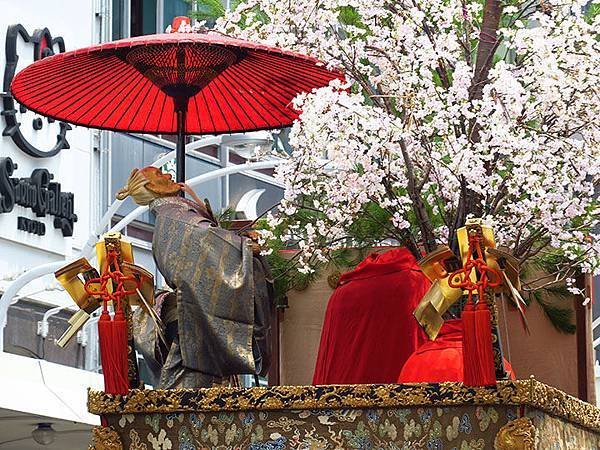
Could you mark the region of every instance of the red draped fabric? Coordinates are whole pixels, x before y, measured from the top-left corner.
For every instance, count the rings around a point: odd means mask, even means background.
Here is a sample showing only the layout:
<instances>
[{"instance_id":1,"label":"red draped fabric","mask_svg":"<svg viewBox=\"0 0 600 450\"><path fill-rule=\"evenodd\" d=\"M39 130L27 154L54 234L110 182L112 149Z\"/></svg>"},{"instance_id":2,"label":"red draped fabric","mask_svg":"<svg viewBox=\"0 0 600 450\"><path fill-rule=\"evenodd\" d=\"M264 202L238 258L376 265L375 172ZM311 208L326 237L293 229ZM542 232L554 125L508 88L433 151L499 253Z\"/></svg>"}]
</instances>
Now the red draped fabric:
<instances>
[{"instance_id":1,"label":"red draped fabric","mask_svg":"<svg viewBox=\"0 0 600 450\"><path fill-rule=\"evenodd\" d=\"M416 350L403 367L398 380L399 383L422 382L441 382L448 381L463 382L463 359L462 326L462 320L449 320L444 323L436 340L429 341ZM509 362L505 360L505 367L511 379L517 379Z\"/></svg>"},{"instance_id":2,"label":"red draped fabric","mask_svg":"<svg viewBox=\"0 0 600 450\"><path fill-rule=\"evenodd\" d=\"M330 298L324 320L319 351L312 384L395 383L402 367L407 359L419 345L426 341L426 337L413 316L413 311L431 284L420 270L414 257L407 248L396 248L381 254L370 255L352 271L341 276L340 284Z\"/></svg>"}]
</instances>

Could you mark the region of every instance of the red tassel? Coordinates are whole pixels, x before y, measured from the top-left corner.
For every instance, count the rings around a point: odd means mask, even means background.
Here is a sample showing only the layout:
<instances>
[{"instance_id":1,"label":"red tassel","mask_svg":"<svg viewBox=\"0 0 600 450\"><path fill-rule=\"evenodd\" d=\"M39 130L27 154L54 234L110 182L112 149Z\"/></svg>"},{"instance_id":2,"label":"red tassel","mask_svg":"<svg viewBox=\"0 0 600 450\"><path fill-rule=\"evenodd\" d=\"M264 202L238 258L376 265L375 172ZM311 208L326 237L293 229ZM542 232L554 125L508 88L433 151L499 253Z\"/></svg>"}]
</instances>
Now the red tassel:
<instances>
[{"instance_id":1,"label":"red tassel","mask_svg":"<svg viewBox=\"0 0 600 450\"><path fill-rule=\"evenodd\" d=\"M485 301L479 301L475 308L471 302L467 303L463 311L463 344L464 384L467 386L484 386L496 384L496 380L492 345L491 322L491 314Z\"/></svg>"},{"instance_id":2,"label":"red tassel","mask_svg":"<svg viewBox=\"0 0 600 450\"><path fill-rule=\"evenodd\" d=\"M112 322L107 309L105 308L102 313L98 322L98 329L100 345L101 358L105 387L105 392L111 394L126 394L129 388L128 377L128 356L127 351L128 347L127 324L122 310L119 307Z\"/></svg>"},{"instance_id":3,"label":"red tassel","mask_svg":"<svg viewBox=\"0 0 600 450\"><path fill-rule=\"evenodd\" d=\"M114 372L114 357L113 332L111 319L107 309L105 307L98 321L98 330L101 360L104 378L105 392L110 393L115 393L115 388L114 379L112 375Z\"/></svg>"},{"instance_id":4,"label":"red tassel","mask_svg":"<svg viewBox=\"0 0 600 450\"><path fill-rule=\"evenodd\" d=\"M102 276L87 280L85 286L86 293L95 297L101 297L103 301L103 310L98 325L102 367L105 381L105 393L126 395L129 389L128 326L122 307L123 298L133 294L136 290L128 291L124 288L125 281L132 281L136 283L136 287L139 288L139 280L132 276L124 276L120 271L117 252L110 249L104 262ZM108 303L111 299L115 308L115 316L112 322L108 311ZM114 293L109 287L114 287Z\"/></svg>"},{"instance_id":5,"label":"red tassel","mask_svg":"<svg viewBox=\"0 0 600 450\"><path fill-rule=\"evenodd\" d=\"M463 368L464 372L463 377L465 385L474 386L473 382L477 379L478 368L478 364L475 329L475 308L473 303L470 298L465 305L462 312L463 336Z\"/></svg>"},{"instance_id":6,"label":"red tassel","mask_svg":"<svg viewBox=\"0 0 600 450\"><path fill-rule=\"evenodd\" d=\"M491 313L486 301L480 300L477 304L475 310L475 330L478 358L480 362L480 382L482 386L491 385L496 385L496 379L492 340L491 323Z\"/></svg>"},{"instance_id":7,"label":"red tassel","mask_svg":"<svg viewBox=\"0 0 600 450\"><path fill-rule=\"evenodd\" d=\"M122 310L119 304L112 324L113 332L114 360L115 361L114 374L114 394L127 394L129 388L128 373L128 342L127 323Z\"/></svg>"}]
</instances>

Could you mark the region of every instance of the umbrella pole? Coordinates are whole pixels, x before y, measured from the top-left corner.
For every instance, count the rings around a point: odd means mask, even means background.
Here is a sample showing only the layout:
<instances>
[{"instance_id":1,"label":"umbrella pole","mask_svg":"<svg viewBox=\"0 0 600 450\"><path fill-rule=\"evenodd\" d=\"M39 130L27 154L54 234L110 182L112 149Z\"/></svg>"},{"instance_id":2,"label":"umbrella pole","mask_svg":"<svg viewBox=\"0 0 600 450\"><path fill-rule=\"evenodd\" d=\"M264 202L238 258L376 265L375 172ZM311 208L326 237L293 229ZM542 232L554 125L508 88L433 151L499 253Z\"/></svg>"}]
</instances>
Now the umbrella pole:
<instances>
[{"instance_id":1,"label":"umbrella pole","mask_svg":"<svg viewBox=\"0 0 600 450\"><path fill-rule=\"evenodd\" d=\"M186 152L185 151L185 129L186 113L185 109L179 109L176 111L177 117L177 132L176 155L176 182L185 182L186 178L185 167Z\"/></svg>"}]
</instances>

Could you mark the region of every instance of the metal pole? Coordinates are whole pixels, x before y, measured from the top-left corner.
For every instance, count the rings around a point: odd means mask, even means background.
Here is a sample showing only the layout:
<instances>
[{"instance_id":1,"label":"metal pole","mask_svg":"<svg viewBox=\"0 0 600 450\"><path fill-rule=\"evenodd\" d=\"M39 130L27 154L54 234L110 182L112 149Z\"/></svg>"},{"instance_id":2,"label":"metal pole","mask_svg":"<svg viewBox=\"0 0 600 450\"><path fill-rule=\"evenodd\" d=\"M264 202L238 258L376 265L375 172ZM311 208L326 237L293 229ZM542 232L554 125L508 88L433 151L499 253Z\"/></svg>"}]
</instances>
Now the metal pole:
<instances>
[{"instance_id":1,"label":"metal pole","mask_svg":"<svg viewBox=\"0 0 600 450\"><path fill-rule=\"evenodd\" d=\"M185 182L186 178L185 167L185 160L186 156L185 147L185 128L186 112L184 108L180 109L177 109L176 113L177 115L177 132L176 155L176 182Z\"/></svg>"}]
</instances>

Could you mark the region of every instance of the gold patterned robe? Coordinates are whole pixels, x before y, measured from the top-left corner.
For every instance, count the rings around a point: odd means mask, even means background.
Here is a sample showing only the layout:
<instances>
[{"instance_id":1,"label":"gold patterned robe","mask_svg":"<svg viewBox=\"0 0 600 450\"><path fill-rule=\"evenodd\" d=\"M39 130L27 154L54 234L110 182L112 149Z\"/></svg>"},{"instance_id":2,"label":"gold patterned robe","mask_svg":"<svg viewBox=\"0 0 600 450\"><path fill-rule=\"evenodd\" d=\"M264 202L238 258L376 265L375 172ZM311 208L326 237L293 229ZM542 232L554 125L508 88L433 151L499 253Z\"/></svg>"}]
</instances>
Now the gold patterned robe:
<instances>
[{"instance_id":1,"label":"gold patterned robe","mask_svg":"<svg viewBox=\"0 0 600 450\"><path fill-rule=\"evenodd\" d=\"M156 218L153 242L153 253L156 264L168 284L176 293L178 332L170 347L160 375L160 388L209 386L227 376L235 374L266 374L270 360L270 308L272 304L272 289L269 270L262 259L253 256L250 240L235 233L215 226L205 217L194 202L180 197L168 197L155 200L149 205Z\"/></svg>"}]
</instances>

